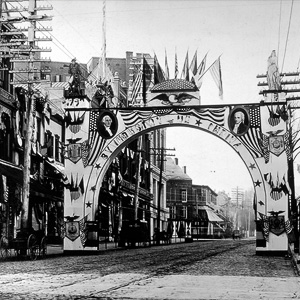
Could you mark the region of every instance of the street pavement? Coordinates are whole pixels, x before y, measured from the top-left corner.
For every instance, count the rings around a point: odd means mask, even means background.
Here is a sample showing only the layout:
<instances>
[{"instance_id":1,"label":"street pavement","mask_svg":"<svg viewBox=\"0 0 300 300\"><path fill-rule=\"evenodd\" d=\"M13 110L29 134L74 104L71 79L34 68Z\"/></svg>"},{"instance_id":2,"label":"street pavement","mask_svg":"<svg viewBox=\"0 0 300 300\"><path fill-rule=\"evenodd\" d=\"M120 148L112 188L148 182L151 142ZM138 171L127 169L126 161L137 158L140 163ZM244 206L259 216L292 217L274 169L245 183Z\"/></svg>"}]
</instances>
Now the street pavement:
<instances>
[{"instance_id":1,"label":"street pavement","mask_svg":"<svg viewBox=\"0 0 300 300\"><path fill-rule=\"evenodd\" d=\"M220 299L227 300L242 299L249 300L268 299L272 300L295 299L300 299L300 279L293 268L291 257L257 257L254 252L254 242L235 248L235 242L228 243L229 250L215 254L211 254L204 260L195 259L195 263L187 268L181 266L181 271L176 273L168 272L158 272L154 275L149 272L142 272L143 268L137 268L136 272L132 268L127 271L113 272L113 268L118 267L118 261L112 260L111 267L112 271L101 273L101 267L105 267L103 263L98 266L91 265L86 257L77 257L73 258L63 255L62 246L48 245L47 258L33 262L22 262L29 267L22 272L18 271L20 266L15 264L3 266L2 270L11 270L11 272L0 272L0 299L27 299L55 299L59 300L72 299L121 299L125 300L132 299L162 299L166 300L173 299L184 299L211 300ZM137 256L145 254L145 260L148 255L152 255L161 249L167 253L172 250L172 246L153 247L151 254L144 250L121 250L120 254ZM47 265L57 265L57 272L47 271ZM112 256L120 256L114 251L100 259L108 259ZM34 264L37 268L44 261L46 270L33 268ZM74 266L80 259L86 267ZM107 250L113 250L113 244L107 244ZM70 262L70 268L66 269L62 263L66 264ZM171 255L166 257L166 261L172 259ZM100 268L98 272L92 271L96 267ZM190 255L190 253L182 253L182 255ZM177 248L182 252L184 248ZM10 264L8 260L3 264Z\"/></svg>"}]
</instances>

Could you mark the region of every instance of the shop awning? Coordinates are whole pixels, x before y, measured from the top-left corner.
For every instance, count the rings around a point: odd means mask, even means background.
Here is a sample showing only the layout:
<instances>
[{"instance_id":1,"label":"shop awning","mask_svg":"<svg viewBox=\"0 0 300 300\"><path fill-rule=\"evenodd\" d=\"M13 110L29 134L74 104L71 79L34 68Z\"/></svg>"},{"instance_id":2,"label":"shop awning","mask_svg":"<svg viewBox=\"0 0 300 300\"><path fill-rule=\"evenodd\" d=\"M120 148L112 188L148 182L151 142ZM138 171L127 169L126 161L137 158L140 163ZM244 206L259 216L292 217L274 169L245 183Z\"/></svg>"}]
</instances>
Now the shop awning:
<instances>
[{"instance_id":1,"label":"shop awning","mask_svg":"<svg viewBox=\"0 0 300 300\"><path fill-rule=\"evenodd\" d=\"M5 176L14 180L18 183L22 183L23 181L23 169L20 167L14 164L1 159L0 160L0 174Z\"/></svg>"},{"instance_id":2,"label":"shop awning","mask_svg":"<svg viewBox=\"0 0 300 300\"><path fill-rule=\"evenodd\" d=\"M55 173L61 175L63 179L67 179L67 176L65 172L65 167L62 165L54 161L56 160L48 158L47 157L46 162L54 169Z\"/></svg>"},{"instance_id":3,"label":"shop awning","mask_svg":"<svg viewBox=\"0 0 300 300\"><path fill-rule=\"evenodd\" d=\"M212 211L207 209L206 212L207 212L208 220L211 222L223 222L223 221L217 214Z\"/></svg>"}]
</instances>

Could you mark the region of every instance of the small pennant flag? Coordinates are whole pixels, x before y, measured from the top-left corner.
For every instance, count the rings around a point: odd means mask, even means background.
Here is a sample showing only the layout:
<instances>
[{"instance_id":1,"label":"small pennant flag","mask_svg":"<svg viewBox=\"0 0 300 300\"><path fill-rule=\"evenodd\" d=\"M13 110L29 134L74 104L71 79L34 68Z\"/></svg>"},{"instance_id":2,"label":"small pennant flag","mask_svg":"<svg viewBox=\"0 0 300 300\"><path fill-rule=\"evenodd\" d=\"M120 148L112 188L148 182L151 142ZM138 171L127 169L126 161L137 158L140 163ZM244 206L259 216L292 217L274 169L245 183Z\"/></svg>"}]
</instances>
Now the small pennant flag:
<instances>
[{"instance_id":1,"label":"small pennant flag","mask_svg":"<svg viewBox=\"0 0 300 300\"><path fill-rule=\"evenodd\" d=\"M169 80L169 69L167 59L167 53L165 49L165 79L168 80Z\"/></svg>"},{"instance_id":2,"label":"small pennant flag","mask_svg":"<svg viewBox=\"0 0 300 300\"><path fill-rule=\"evenodd\" d=\"M181 79L186 79L184 80L189 81L189 65L188 52L187 52L183 68L181 76Z\"/></svg>"},{"instance_id":3,"label":"small pennant flag","mask_svg":"<svg viewBox=\"0 0 300 300\"><path fill-rule=\"evenodd\" d=\"M203 78L203 77L206 65L206 63L207 53L205 56L198 67L196 74L194 77L195 83L198 88L199 90L202 84Z\"/></svg>"},{"instance_id":4,"label":"small pennant flag","mask_svg":"<svg viewBox=\"0 0 300 300\"><path fill-rule=\"evenodd\" d=\"M179 73L178 66L177 54L175 51L175 75L174 77L176 80Z\"/></svg>"},{"instance_id":5,"label":"small pennant flag","mask_svg":"<svg viewBox=\"0 0 300 300\"><path fill-rule=\"evenodd\" d=\"M197 73L197 49L196 51L193 58L191 62L190 68L189 68L193 75L194 77Z\"/></svg>"},{"instance_id":6,"label":"small pennant flag","mask_svg":"<svg viewBox=\"0 0 300 300\"><path fill-rule=\"evenodd\" d=\"M219 90L219 95L222 100L223 98L223 92L222 77L221 72L220 57L211 65L210 70L211 74L215 82L216 83Z\"/></svg>"}]
</instances>

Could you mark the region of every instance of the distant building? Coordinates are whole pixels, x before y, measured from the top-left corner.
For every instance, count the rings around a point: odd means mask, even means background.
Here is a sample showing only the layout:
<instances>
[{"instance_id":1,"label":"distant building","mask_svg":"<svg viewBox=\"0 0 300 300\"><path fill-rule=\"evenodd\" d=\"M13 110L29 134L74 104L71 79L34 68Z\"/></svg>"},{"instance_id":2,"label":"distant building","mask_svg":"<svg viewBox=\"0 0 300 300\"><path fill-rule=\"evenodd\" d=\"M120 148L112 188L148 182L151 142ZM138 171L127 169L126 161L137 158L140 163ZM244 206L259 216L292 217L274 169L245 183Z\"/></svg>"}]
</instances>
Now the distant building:
<instances>
[{"instance_id":1,"label":"distant building","mask_svg":"<svg viewBox=\"0 0 300 300\"><path fill-rule=\"evenodd\" d=\"M217 194L209 186L201 185L192 185L192 179L186 174L186 167L179 167L177 158L173 159L167 157L167 205L170 210L170 220L173 230L173 235L180 237L186 236L199 237L222 237L225 232L225 225L226 217L213 208L217 205Z\"/></svg>"}]
</instances>

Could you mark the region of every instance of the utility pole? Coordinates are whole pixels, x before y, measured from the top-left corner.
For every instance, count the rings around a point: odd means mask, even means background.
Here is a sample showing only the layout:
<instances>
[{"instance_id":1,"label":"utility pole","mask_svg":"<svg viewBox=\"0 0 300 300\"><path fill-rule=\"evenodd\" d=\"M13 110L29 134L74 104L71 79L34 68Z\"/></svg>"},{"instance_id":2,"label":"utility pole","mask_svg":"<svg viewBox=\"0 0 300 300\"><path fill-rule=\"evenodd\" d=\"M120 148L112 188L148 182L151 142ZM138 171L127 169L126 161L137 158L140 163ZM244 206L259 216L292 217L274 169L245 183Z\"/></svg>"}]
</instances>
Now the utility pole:
<instances>
[{"instance_id":1,"label":"utility pole","mask_svg":"<svg viewBox=\"0 0 300 300\"><path fill-rule=\"evenodd\" d=\"M239 227L239 219L238 221L239 215L238 211L239 209L239 201L243 199L242 198L244 194L242 190L237 186L235 190L232 190L232 196L233 200L235 197L236 201L236 212L235 217L236 215L235 229L238 229Z\"/></svg>"},{"instance_id":2,"label":"utility pole","mask_svg":"<svg viewBox=\"0 0 300 300\"><path fill-rule=\"evenodd\" d=\"M140 172L141 160L142 142L143 136L140 136L137 141L137 148L136 167L136 181L135 185L134 204L134 220L135 222L138 218L138 206L139 190Z\"/></svg>"},{"instance_id":3,"label":"utility pole","mask_svg":"<svg viewBox=\"0 0 300 300\"><path fill-rule=\"evenodd\" d=\"M292 150L291 153L292 157L291 158L288 162L288 181L290 186L291 192L291 213L289 214L292 220L292 222L294 230L295 237L294 250L295 253L299 253L299 240L298 219L298 208L297 201L295 193L295 187L294 166L294 162L295 156L294 149L298 141L293 141L292 122L291 117L292 119L292 114L290 106L289 109L289 117L290 115L289 122L289 143ZM298 132L297 134L296 132L296 138L297 136Z\"/></svg>"},{"instance_id":4,"label":"utility pole","mask_svg":"<svg viewBox=\"0 0 300 300\"><path fill-rule=\"evenodd\" d=\"M158 231L157 240L157 245L161 244L160 243L159 235L160 231L161 213L161 200L162 182L162 177L164 162L165 161L164 156L164 151L168 150L171 151L175 151L175 148L171 149L160 147L162 148L152 148L152 150L160 150L160 164L159 183L158 195L157 208L157 233ZM169 156L173 156L175 155L169 154L167 155ZM156 153L155 154L156 156Z\"/></svg>"},{"instance_id":5,"label":"utility pole","mask_svg":"<svg viewBox=\"0 0 300 300\"><path fill-rule=\"evenodd\" d=\"M34 102L34 83L40 82L40 78L35 78L34 74L38 72L38 68L33 63L37 61L44 61L41 58L37 59L34 55L39 52L50 52L51 48L45 48L43 49L36 46L36 41L51 41L52 39L48 37L37 37L36 32L48 31L52 30L51 28L37 27L35 23L42 21L50 21L52 17L37 14L37 10L52 10L52 6L37 7L37 0L28 0L28 6L27 8L22 5L15 7L16 0L11 7L3 9L1 4L1 12L2 14L0 24L7 23L22 22L26 22L30 24L27 28L15 28L14 25L10 25L15 29L11 31L1 32L0 36L1 38L10 37L10 41L7 43L1 43L2 47L6 47L4 56L10 58L10 62L14 63L19 62L23 63L27 62L29 68L17 70L13 68L9 72L14 74L27 73L28 77L17 81L15 76L11 84L15 85L24 83L28 85L26 109L26 113L24 141L24 166L23 177L22 200L23 206L21 216L21 229L23 232L27 232L30 226L29 221L30 199L30 178L31 156L31 152L34 130L35 119ZM15 18L12 17L12 13L21 14L20 16L14 14ZM0 53L3 54L3 51L1 47ZM23 32L27 32L27 37ZM7 48L9 48L8 54L7 52ZM26 17L24 13L28 14ZM18 36L18 38L13 37Z\"/></svg>"}]
</instances>

